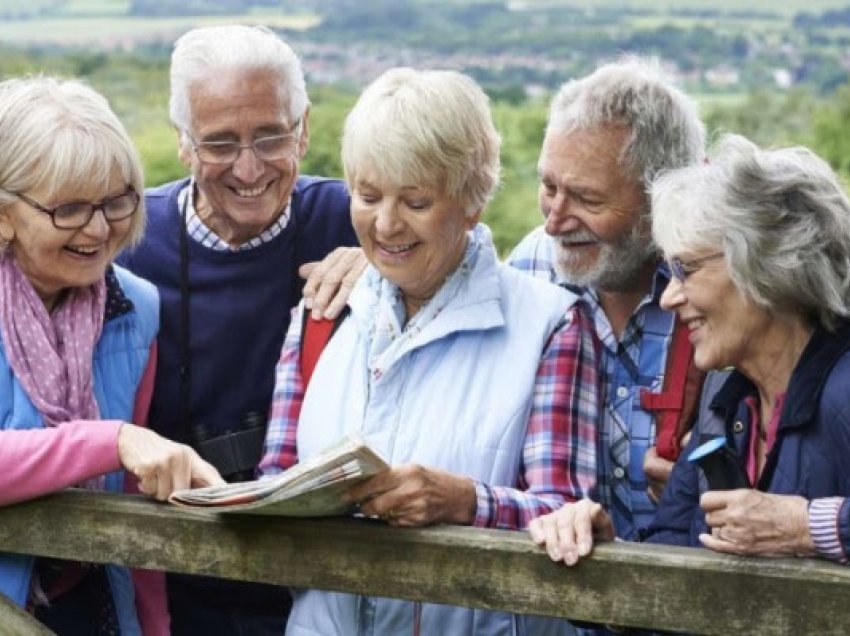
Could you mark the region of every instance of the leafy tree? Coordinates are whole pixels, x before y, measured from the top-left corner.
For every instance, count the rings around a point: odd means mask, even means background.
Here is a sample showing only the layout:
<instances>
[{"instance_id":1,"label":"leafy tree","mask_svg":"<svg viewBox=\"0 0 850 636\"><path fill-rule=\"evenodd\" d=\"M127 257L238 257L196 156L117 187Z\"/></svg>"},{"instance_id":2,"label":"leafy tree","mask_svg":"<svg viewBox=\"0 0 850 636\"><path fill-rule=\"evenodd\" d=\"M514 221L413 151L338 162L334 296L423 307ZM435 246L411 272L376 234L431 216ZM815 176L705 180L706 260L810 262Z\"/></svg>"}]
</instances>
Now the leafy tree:
<instances>
[{"instance_id":1,"label":"leafy tree","mask_svg":"<svg viewBox=\"0 0 850 636\"><path fill-rule=\"evenodd\" d=\"M716 106L706 112L704 118L711 138L715 138L720 134L733 132L744 135L761 146L773 146L793 144L812 144L812 114L818 101L810 91L805 89L796 89L785 94L774 91L761 90L748 95L743 101L723 106Z\"/></svg>"},{"instance_id":2,"label":"leafy tree","mask_svg":"<svg viewBox=\"0 0 850 636\"><path fill-rule=\"evenodd\" d=\"M845 85L835 93L833 97L816 112L814 119L814 149L831 164L833 168L839 171L846 177L850 177L850 128L846 125L850 118L850 85Z\"/></svg>"},{"instance_id":3,"label":"leafy tree","mask_svg":"<svg viewBox=\"0 0 850 636\"><path fill-rule=\"evenodd\" d=\"M342 168L340 156L340 143L344 118L356 100L356 95L350 92L346 93L328 87L324 87L311 93L312 104L310 118L310 147L301 165L302 173L342 178Z\"/></svg>"},{"instance_id":4,"label":"leafy tree","mask_svg":"<svg viewBox=\"0 0 850 636\"><path fill-rule=\"evenodd\" d=\"M522 237L542 222L537 203L537 161L544 133L546 120L546 109L543 104L529 103L517 106L509 103L494 103L493 108L494 121L502 139L502 179L500 187L481 219L491 227L496 248L505 255Z\"/></svg>"},{"instance_id":5,"label":"leafy tree","mask_svg":"<svg viewBox=\"0 0 850 636\"><path fill-rule=\"evenodd\" d=\"M177 140L176 133L166 121L159 124L147 125L144 129L135 131L133 139L142 158L143 162L146 186L154 186L169 182L187 175L188 171L179 161L177 157Z\"/></svg>"}]
</instances>

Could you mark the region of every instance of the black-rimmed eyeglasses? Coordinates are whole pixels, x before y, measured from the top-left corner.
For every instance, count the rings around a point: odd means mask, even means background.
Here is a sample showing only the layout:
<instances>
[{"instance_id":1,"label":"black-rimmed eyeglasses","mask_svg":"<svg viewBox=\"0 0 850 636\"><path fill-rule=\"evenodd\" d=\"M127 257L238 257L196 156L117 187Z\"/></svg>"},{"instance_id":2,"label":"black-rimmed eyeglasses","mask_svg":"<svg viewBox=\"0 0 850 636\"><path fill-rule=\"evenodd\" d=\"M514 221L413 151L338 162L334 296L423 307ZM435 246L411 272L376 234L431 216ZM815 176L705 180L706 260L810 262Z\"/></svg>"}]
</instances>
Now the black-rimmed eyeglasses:
<instances>
[{"instance_id":1,"label":"black-rimmed eyeglasses","mask_svg":"<svg viewBox=\"0 0 850 636\"><path fill-rule=\"evenodd\" d=\"M673 257L670 261L670 268L673 275L678 281L683 282L692 274L701 268L704 263L710 260L716 259L724 256L724 252L718 252L709 255L694 259L688 260L682 260L678 257Z\"/></svg>"},{"instance_id":2,"label":"black-rimmed eyeglasses","mask_svg":"<svg viewBox=\"0 0 850 636\"><path fill-rule=\"evenodd\" d=\"M20 193L12 193L17 197L32 207L50 216L53 224L57 229L78 229L88 225L96 211L100 210L103 214L106 221L110 223L117 222L128 218L134 214L138 207L140 196L131 185L121 194L103 199L99 203L83 202L73 202L65 203L49 208Z\"/></svg>"},{"instance_id":3,"label":"black-rimmed eyeglasses","mask_svg":"<svg viewBox=\"0 0 850 636\"><path fill-rule=\"evenodd\" d=\"M242 150L250 148L258 159L265 161L276 161L291 156L296 148L300 133L300 118L287 133L277 135L258 137L248 144L242 144L236 141L207 141L197 142L187 133L195 153L199 160L203 163L223 165L236 162Z\"/></svg>"}]
</instances>

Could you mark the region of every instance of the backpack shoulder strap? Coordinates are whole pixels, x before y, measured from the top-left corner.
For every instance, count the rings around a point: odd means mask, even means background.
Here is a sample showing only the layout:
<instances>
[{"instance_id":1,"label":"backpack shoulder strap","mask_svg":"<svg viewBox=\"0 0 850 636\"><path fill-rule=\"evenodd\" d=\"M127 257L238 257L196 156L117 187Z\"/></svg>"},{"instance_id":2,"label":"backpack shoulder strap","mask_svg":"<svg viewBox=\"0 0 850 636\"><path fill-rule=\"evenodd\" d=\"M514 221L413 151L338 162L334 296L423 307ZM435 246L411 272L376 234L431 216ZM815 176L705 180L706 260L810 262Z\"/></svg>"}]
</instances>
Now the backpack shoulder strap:
<instances>
[{"instance_id":1,"label":"backpack shoulder strap","mask_svg":"<svg viewBox=\"0 0 850 636\"><path fill-rule=\"evenodd\" d=\"M693 360L693 349L687 328L678 318L674 325L662 390L656 394L646 389L641 394L641 406L646 410L656 412L656 448L659 456L674 462L679 455L681 439L691 427L697 407L705 374L695 367Z\"/></svg>"},{"instance_id":2,"label":"backpack shoulder strap","mask_svg":"<svg viewBox=\"0 0 850 636\"><path fill-rule=\"evenodd\" d=\"M350 314L350 309L347 304L335 320L323 319L316 320L310 317L310 312L305 309L302 313L302 327L299 356L303 385L306 392L313 372L323 350L342 322Z\"/></svg>"}]
</instances>

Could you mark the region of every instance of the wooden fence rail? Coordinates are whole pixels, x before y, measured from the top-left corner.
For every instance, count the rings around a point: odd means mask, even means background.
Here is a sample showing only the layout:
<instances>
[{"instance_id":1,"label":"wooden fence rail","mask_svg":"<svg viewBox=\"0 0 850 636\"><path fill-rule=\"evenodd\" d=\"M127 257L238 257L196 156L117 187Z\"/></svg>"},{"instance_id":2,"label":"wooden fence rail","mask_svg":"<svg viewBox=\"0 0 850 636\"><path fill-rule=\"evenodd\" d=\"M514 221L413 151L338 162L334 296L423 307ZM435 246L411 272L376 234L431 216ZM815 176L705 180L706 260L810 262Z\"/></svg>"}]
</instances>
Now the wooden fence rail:
<instances>
[{"instance_id":1,"label":"wooden fence rail","mask_svg":"<svg viewBox=\"0 0 850 636\"><path fill-rule=\"evenodd\" d=\"M5 636L49 636L53 633L35 620L32 616L27 613L22 609L13 604L9 599L0 593L0 635Z\"/></svg>"},{"instance_id":2,"label":"wooden fence rail","mask_svg":"<svg viewBox=\"0 0 850 636\"><path fill-rule=\"evenodd\" d=\"M134 497L71 491L0 509L0 551L113 563L246 580L579 619L610 624L715 634L850 634L850 569L816 560L737 558L698 550L620 543L597 546L593 555L572 569L553 563L521 533L448 526L419 529L401 529L362 519L303 520L266 517L222 517L201 515ZM0 603L0 625L7 625L21 613L7 603Z\"/></svg>"}]
</instances>

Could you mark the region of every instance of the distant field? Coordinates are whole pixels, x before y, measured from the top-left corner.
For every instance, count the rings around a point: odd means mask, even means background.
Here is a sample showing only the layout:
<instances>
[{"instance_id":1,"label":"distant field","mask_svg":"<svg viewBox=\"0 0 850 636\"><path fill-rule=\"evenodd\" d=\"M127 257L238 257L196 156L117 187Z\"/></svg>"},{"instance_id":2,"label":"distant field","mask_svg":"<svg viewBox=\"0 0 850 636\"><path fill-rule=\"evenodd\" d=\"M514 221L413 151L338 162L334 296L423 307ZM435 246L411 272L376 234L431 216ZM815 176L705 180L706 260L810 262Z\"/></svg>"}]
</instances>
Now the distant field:
<instances>
[{"instance_id":1,"label":"distant field","mask_svg":"<svg viewBox=\"0 0 850 636\"><path fill-rule=\"evenodd\" d=\"M98 15L89 14L81 17L72 16L5 22L0 27L0 43L16 45L39 44L82 45L97 43L108 48L116 46L120 48L123 42L173 40L176 35L196 26L230 23L262 24L271 27L297 29L306 29L316 24L320 18L309 15L287 16L264 14L257 14L233 16L222 16L151 18L112 16L102 17ZM79 4L110 4L105 0L97 3L91 0Z\"/></svg>"},{"instance_id":2,"label":"distant field","mask_svg":"<svg viewBox=\"0 0 850 636\"><path fill-rule=\"evenodd\" d=\"M588 9L599 8L624 8L665 12L672 10L717 10L727 12L755 11L790 16L801 11L816 12L849 6L848 0L748 0L744 2L739 0L529 0L507 0L508 4L518 6L570 6ZM66 0L62 3L55 0L0 0L0 10L36 12L44 8L58 5L57 13L67 15L125 15L130 2L127 0ZM454 0L456 4L475 4L494 0Z\"/></svg>"},{"instance_id":3,"label":"distant field","mask_svg":"<svg viewBox=\"0 0 850 636\"><path fill-rule=\"evenodd\" d=\"M30 19L0 22L0 43L15 45L43 44L74 45L95 44L122 47L138 41L166 41L194 26L221 23L258 23L281 28L306 29L316 25L321 19L315 14L283 15L275 9L263 9L237 16L144 18L127 17L130 0L0 0L0 12L28 14ZM699 24L713 28L741 28L755 32L787 29L790 18L800 11L816 12L848 6L850 0L749 0L745 3L737 0L511 0L507 4L519 9L525 6L568 6L594 10L624 8L654 11L656 15L636 16L628 21L631 28L649 29L668 24L686 28ZM715 10L725 14L716 19L690 15L672 15L671 11L692 11ZM740 17L727 15L744 11L773 14L778 17ZM486 0L454 0L458 4L473 4Z\"/></svg>"},{"instance_id":4,"label":"distant field","mask_svg":"<svg viewBox=\"0 0 850 636\"><path fill-rule=\"evenodd\" d=\"M767 13L774 13L790 16L803 11L812 12L821 12L825 10L845 7L849 4L848 0L748 0L744 2L740 0L630 0L626 2L622 0L515 0L509 4L541 6L570 6L588 8L621 8L626 7L631 9L654 10L665 12L672 10L717 10L727 12L755 11Z\"/></svg>"},{"instance_id":5,"label":"distant field","mask_svg":"<svg viewBox=\"0 0 850 636\"><path fill-rule=\"evenodd\" d=\"M67 15L124 15L126 14L130 4L129 0L67 0L61 12Z\"/></svg>"},{"instance_id":6,"label":"distant field","mask_svg":"<svg viewBox=\"0 0 850 636\"><path fill-rule=\"evenodd\" d=\"M49 11L57 14L92 15L90 14L125 15L130 4L129 0L67 0L63 1L51 0L0 0L0 11L12 13L25 13L34 14Z\"/></svg>"}]
</instances>

